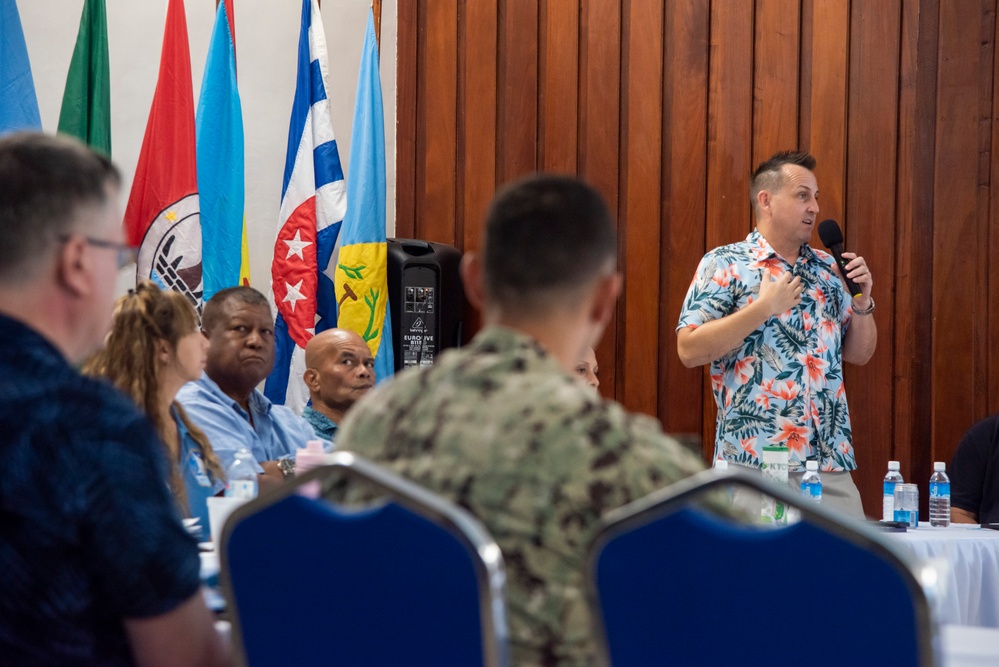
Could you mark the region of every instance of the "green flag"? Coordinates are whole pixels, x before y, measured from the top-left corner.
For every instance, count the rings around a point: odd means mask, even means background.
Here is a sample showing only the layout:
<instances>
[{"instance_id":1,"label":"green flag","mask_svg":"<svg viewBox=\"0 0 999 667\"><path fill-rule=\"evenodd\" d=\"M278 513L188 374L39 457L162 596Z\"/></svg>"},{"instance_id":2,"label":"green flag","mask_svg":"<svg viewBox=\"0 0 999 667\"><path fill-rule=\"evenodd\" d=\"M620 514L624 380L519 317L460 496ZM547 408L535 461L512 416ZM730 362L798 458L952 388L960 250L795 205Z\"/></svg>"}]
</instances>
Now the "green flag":
<instances>
[{"instance_id":1,"label":"green flag","mask_svg":"<svg viewBox=\"0 0 999 667\"><path fill-rule=\"evenodd\" d=\"M105 0L85 0L79 31L68 74L57 131L79 138L96 150L111 156L110 105L110 83L107 26Z\"/></svg>"}]
</instances>

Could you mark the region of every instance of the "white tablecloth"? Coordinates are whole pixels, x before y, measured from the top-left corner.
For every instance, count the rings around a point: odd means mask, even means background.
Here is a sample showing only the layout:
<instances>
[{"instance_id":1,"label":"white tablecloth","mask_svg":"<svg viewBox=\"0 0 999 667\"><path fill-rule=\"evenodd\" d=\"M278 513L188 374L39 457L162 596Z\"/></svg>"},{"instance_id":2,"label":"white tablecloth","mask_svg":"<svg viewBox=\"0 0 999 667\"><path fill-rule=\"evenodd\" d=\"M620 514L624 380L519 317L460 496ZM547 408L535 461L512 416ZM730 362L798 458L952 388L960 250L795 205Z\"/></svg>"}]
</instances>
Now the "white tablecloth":
<instances>
[{"instance_id":1,"label":"white tablecloth","mask_svg":"<svg viewBox=\"0 0 999 667\"><path fill-rule=\"evenodd\" d=\"M989 628L969 627L948 625L941 628L943 667L994 667L999 664L999 629Z\"/></svg>"},{"instance_id":2,"label":"white tablecloth","mask_svg":"<svg viewBox=\"0 0 999 667\"><path fill-rule=\"evenodd\" d=\"M946 528L935 528L922 521L917 529L911 529L905 533L886 533L909 548L919 559L936 565L940 576L940 597L937 603L938 621L943 624L999 628L999 531L980 528L974 525L954 524Z\"/></svg>"}]
</instances>

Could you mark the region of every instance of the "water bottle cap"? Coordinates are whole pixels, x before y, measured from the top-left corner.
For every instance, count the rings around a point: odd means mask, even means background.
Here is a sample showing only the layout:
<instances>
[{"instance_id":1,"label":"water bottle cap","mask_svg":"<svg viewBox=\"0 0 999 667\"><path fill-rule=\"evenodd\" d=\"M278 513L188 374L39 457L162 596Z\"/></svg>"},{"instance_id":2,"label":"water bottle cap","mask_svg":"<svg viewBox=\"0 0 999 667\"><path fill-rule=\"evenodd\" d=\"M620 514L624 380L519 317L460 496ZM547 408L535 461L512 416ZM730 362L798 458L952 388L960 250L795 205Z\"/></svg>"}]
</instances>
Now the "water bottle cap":
<instances>
[{"instance_id":1,"label":"water bottle cap","mask_svg":"<svg viewBox=\"0 0 999 667\"><path fill-rule=\"evenodd\" d=\"M901 462L892 460L888 462L888 470L894 470L896 471L900 469L900 463Z\"/></svg>"},{"instance_id":2,"label":"water bottle cap","mask_svg":"<svg viewBox=\"0 0 999 667\"><path fill-rule=\"evenodd\" d=\"M935 472L943 472L946 470L946 466L945 462L934 462L934 464L933 468Z\"/></svg>"},{"instance_id":3,"label":"water bottle cap","mask_svg":"<svg viewBox=\"0 0 999 667\"><path fill-rule=\"evenodd\" d=\"M723 459L717 459L714 463L714 468L717 470L727 470L729 466L728 461Z\"/></svg>"},{"instance_id":4,"label":"water bottle cap","mask_svg":"<svg viewBox=\"0 0 999 667\"><path fill-rule=\"evenodd\" d=\"M806 463L806 471L818 471L818 465L817 461L812 460L808 460Z\"/></svg>"}]
</instances>

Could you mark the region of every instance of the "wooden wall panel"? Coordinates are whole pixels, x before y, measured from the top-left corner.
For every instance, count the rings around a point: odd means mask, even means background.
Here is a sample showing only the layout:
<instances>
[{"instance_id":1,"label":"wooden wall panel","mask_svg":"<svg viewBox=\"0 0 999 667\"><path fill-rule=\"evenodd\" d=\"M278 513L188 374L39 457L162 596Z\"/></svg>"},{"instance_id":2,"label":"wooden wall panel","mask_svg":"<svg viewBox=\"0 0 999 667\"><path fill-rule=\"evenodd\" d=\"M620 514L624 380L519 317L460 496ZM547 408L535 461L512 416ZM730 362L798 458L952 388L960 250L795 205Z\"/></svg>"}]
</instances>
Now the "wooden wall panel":
<instances>
[{"instance_id":1,"label":"wooden wall panel","mask_svg":"<svg viewBox=\"0 0 999 667\"><path fill-rule=\"evenodd\" d=\"M501 0L500 24L499 28L501 44L499 59L499 117L497 154L498 160L497 173L500 184L537 170L538 98L538 3L534 0Z\"/></svg>"},{"instance_id":2,"label":"wooden wall panel","mask_svg":"<svg viewBox=\"0 0 999 667\"><path fill-rule=\"evenodd\" d=\"M894 361L893 437L888 458L902 462L902 474L912 480L914 471L924 472L931 466L932 412L928 407L932 402L932 342L927 330L932 317L934 190L924 184L932 183L935 145L934 136L939 0L905 0L903 4L900 66L897 219L909 223L896 225L895 303ZM928 406L914 411L910 406Z\"/></svg>"},{"instance_id":3,"label":"wooden wall panel","mask_svg":"<svg viewBox=\"0 0 999 667\"><path fill-rule=\"evenodd\" d=\"M817 157L816 175L820 192L820 219L834 219L842 223L845 206L846 178L847 131L848 49L850 29L849 5L839 0L815 0L804 7L803 40L808 49L807 58L803 53L802 70L802 113L800 145ZM817 235L812 240L818 242Z\"/></svg>"},{"instance_id":4,"label":"wooden wall panel","mask_svg":"<svg viewBox=\"0 0 999 667\"><path fill-rule=\"evenodd\" d=\"M584 0L581 5L580 38L580 77L579 174L603 194L611 211L618 211L618 190L621 79L621 9L619 0ZM601 391L606 395L617 396L622 389L618 381L618 363L621 359L617 339L620 307L607 328L596 352L601 372Z\"/></svg>"},{"instance_id":5,"label":"wooden wall panel","mask_svg":"<svg viewBox=\"0 0 999 667\"><path fill-rule=\"evenodd\" d=\"M544 0L541 6L541 44L540 48L541 68L539 83L539 118L538 122L539 168L547 171L574 174L577 170L578 129L579 45L579 3L575 0Z\"/></svg>"},{"instance_id":6,"label":"wooden wall panel","mask_svg":"<svg viewBox=\"0 0 999 667\"><path fill-rule=\"evenodd\" d=\"M421 64L418 51L419 15L425 5L414 3L400 3L398 10L397 61L398 74L407 73L407 78L398 82L396 94L396 161L397 165L396 182L396 209L395 236L408 239L415 235L416 202L418 163L418 143L425 133L419 130L417 95L421 78L410 73L425 71L425 66Z\"/></svg>"},{"instance_id":7,"label":"wooden wall panel","mask_svg":"<svg viewBox=\"0 0 999 667\"><path fill-rule=\"evenodd\" d=\"M800 0L757 0L756 11L753 59L754 73L753 77L752 154L750 165L755 166L777 151L797 148L799 144L798 128L800 23Z\"/></svg>"},{"instance_id":8,"label":"wooden wall panel","mask_svg":"<svg viewBox=\"0 0 999 667\"><path fill-rule=\"evenodd\" d=\"M750 170L773 150L798 145L816 155L822 217L840 221L849 247L863 254L874 272L879 348L868 366L846 370L859 470L856 476L867 508L875 515L886 460L898 457L908 478L924 484L933 459L946 460L969 424L999 409L999 248L999 89L996 47L996 0L563 0L413 0L399 6L397 235L422 237L474 250L480 242L482 214L496 184L536 169L575 173L597 186L618 215L626 290L598 352L604 394L659 417L669 431L701 433L706 458L712 449L715 408L702 369L684 369L676 356L675 324L695 267L705 250L743 238L752 226L747 190Z\"/></svg>"},{"instance_id":9,"label":"wooden wall panel","mask_svg":"<svg viewBox=\"0 0 999 667\"><path fill-rule=\"evenodd\" d=\"M664 50L662 230L661 236L662 289L663 300L660 307L660 373L658 415L670 432L701 434L704 408L703 370L685 368L676 354L676 327L684 298L699 261L706 249L705 237L707 166L707 138L710 18L708 4L699 0L677 0L666 4Z\"/></svg>"},{"instance_id":10,"label":"wooden wall panel","mask_svg":"<svg viewBox=\"0 0 999 667\"><path fill-rule=\"evenodd\" d=\"M423 168L417 174L415 233L418 238L453 245L458 242L455 226L456 211L457 139L457 7L452 0L427 0L425 14L420 16L426 42L420 47L421 62L426 69L424 94L418 97L418 130L424 134L419 145L423 158L416 163Z\"/></svg>"},{"instance_id":11,"label":"wooden wall panel","mask_svg":"<svg viewBox=\"0 0 999 667\"><path fill-rule=\"evenodd\" d=\"M660 209L660 197L647 195L660 190L662 179L662 75L663 51L663 5L657 0L631 0L624 3L624 43L621 162L620 233L626 261L621 263L625 281L621 305L623 312L618 339L619 357L622 365L619 399L628 409L655 415L658 408L657 396L659 363Z\"/></svg>"},{"instance_id":12,"label":"wooden wall panel","mask_svg":"<svg viewBox=\"0 0 999 667\"><path fill-rule=\"evenodd\" d=\"M463 17L462 41L460 47L463 65L463 71L459 83L461 112L458 119L461 130L459 146L459 179L458 196L461 201L460 212L462 247L466 250L478 250L484 217L497 184L497 66L498 16L497 0L480 0L468 5Z\"/></svg>"},{"instance_id":13,"label":"wooden wall panel","mask_svg":"<svg viewBox=\"0 0 999 667\"><path fill-rule=\"evenodd\" d=\"M890 455L892 438L892 417L890 411L881 409L882 402L891 400L893 389L893 292L891 285L894 266L894 235L890 227L886 231L881 221L895 219L896 156L901 20L901 3L894 0L875 3L853 3L851 19L847 196L843 228L847 249L855 251L866 259L874 280L875 298L880 311L874 315L878 328L878 351L864 367L846 366L844 372L858 466L872 474L858 480L862 494L867 498L876 497L883 472L875 476L872 472L884 469Z\"/></svg>"},{"instance_id":14,"label":"wooden wall panel","mask_svg":"<svg viewBox=\"0 0 999 667\"><path fill-rule=\"evenodd\" d=\"M992 107L990 120L992 136L991 143L991 164L989 178L990 187L989 206L990 219L988 227L989 231L989 258L999 257L999 22L996 18L996 6L993 5L992 63L993 73ZM988 345L989 353L989 405L986 413L999 412L999 270L993 268L989 274L989 292L988 334L990 341Z\"/></svg>"},{"instance_id":15,"label":"wooden wall panel","mask_svg":"<svg viewBox=\"0 0 999 667\"><path fill-rule=\"evenodd\" d=\"M976 415L976 394L986 389L980 382L975 320L983 310L986 295L980 281L984 235L980 234L978 213L979 75L982 64L979 40L968 37L981 35L981 2L977 0L949 0L940 4L937 114L934 218L940 222L934 228L933 301L934 322L933 331L933 455L935 460L948 460L961 433L973 422ZM929 475L928 471L916 471L918 476Z\"/></svg>"}]
</instances>

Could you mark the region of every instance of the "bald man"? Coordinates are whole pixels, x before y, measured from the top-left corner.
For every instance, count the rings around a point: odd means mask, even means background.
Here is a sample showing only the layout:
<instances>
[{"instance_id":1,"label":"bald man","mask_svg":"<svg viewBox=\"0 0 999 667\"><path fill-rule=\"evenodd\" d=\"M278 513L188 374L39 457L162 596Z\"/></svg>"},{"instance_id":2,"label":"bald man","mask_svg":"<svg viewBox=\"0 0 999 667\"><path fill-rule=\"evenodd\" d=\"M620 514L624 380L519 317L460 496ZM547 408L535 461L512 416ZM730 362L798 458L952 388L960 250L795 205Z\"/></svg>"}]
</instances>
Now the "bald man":
<instances>
[{"instance_id":1,"label":"bald man","mask_svg":"<svg viewBox=\"0 0 999 667\"><path fill-rule=\"evenodd\" d=\"M375 382L374 359L364 339L352 330L334 328L318 333L307 344L305 350L306 370L303 377L311 398L311 407L306 407L301 416L312 425L317 436L333 441L339 424L350 407L373 387Z\"/></svg>"}]
</instances>

